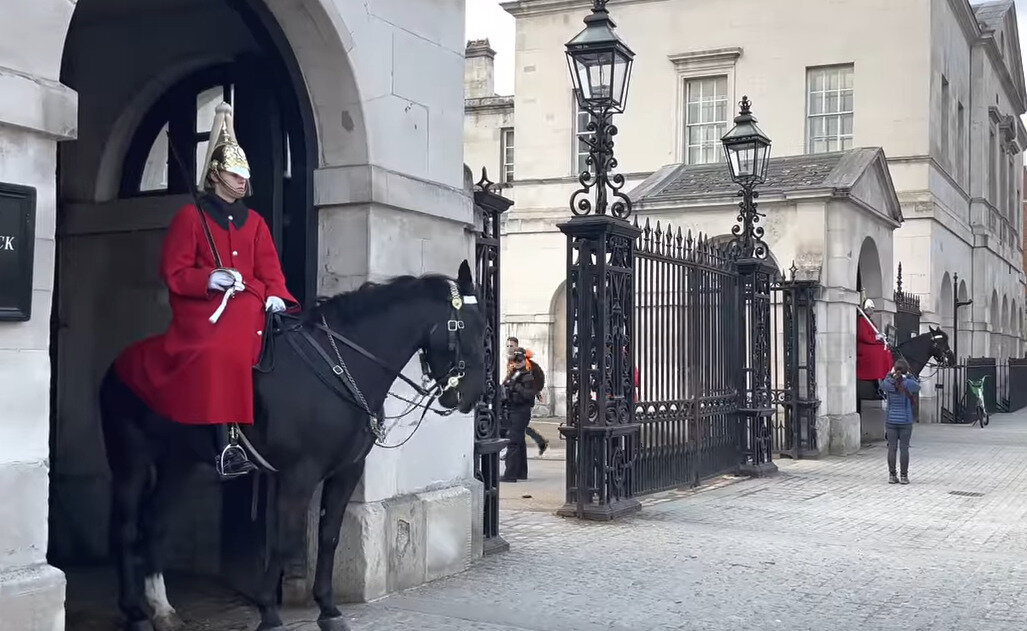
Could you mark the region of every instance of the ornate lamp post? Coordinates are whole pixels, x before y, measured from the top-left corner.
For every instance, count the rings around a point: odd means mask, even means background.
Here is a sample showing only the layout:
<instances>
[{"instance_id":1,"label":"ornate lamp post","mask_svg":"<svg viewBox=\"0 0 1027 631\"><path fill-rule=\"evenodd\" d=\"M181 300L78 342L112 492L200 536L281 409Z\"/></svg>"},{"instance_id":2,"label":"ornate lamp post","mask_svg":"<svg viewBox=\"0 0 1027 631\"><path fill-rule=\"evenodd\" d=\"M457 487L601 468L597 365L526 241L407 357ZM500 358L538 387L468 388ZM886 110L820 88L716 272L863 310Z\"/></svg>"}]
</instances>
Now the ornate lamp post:
<instances>
[{"instance_id":1,"label":"ornate lamp post","mask_svg":"<svg viewBox=\"0 0 1027 631\"><path fill-rule=\"evenodd\" d=\"M580 139L589 147L588 168L579 175L581 187L571 197L572 220L558 226L568 237L567 281L567 423L560 429L567 442L566 475L566 503L558 514L586 519L609 520L640 508L639 502L633 497L632 478L638 445L639 427L634 421L633 352L634 279L633 274L634 243L640 231L627 222L631 212L631 201L621 190L626 182L621 174L611 175L617 164L613 151L616 130L611 116L624 111L634 54L614 33L615 26L605 7L607 0L595 0L591 14L585 20L585 29L566 44L568 62L579 106L590 114L589 135Z\"/></svg>"},{"instance_id":2,"label":"ornate lamp post","mask_svg":"<svg viewBox=\"0 0 1027 631\"><path fill-rule=\"evenodd\" d=\"M743 307L739 339L741 364L740 384L742 398L738 413L744 422L742 471L752 475L765 475L778 471L772 460L773 441L772 418L774 411L771 399L770 366L770 329L771 283L778 270L767 260L769 252L763 239L764 229L758 224L764 215L758 211L756 186L765 182L769 160L771 140L759 129L751 112L751 104L747 97L743 97L739 114L734 120L735 125L722 139L732 180L740 186L738 223L732 228L733 244L739 257L740 303Z\"/></svg>"}]
</instances>

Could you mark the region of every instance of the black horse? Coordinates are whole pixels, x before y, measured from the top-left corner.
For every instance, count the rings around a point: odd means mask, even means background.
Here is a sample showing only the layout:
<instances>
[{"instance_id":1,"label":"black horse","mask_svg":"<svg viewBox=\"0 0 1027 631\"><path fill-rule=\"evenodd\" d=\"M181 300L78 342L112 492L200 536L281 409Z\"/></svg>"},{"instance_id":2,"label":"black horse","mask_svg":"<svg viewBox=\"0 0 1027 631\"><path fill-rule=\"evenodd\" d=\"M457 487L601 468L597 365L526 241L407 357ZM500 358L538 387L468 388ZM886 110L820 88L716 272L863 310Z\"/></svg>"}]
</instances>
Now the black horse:
<instances>
[{"instance_id":1,"label":"black horse","mask_svg":"<svg viewBox=\"0 0 1027 631\"><path fill-rule=\"evenodd\" d=\"M465 260L455 280L442 276L402 277L385 284L368 284L356 291L327 299L278 336L271 354L273 369L255 373L255 424L244 435L276 471L277 500L268 517L278 521L265 573L255 598L262 619L258 631L284 630L275 599L284 559L293 558L302 547L308 505L318 484L323 482L316 569L313 596L320 609L319 628L329 631L348 629L333 599L333 567L344 511L364 469L364 461L377 439L368 410L381 411L389 390L402 369L419 350L422 354L422 369L442 407L471 412L484 389L484 316L479 310L469 267ZM119 604L131 631L174 631L184 625L167 599L163 576L162 543L168 524L167 506L173 479L184 466L206 461L213 474L213 453L195 445L209 445L208 428L180 425L151 412L110 369L100 388L102 424L112 479L120 592ZM360 395L341 396L342 365L348 367ZM332 331L339 336L331 343Z\"/></svg>"},{"instance_id":2,"label":"black horse","mask_svg":"<svg viewBox=\"0 0 1027 631\"><path fill-rule=\"evenodd\" d=\"M953 351L949 347L947 334L941 328L929 327L929 331L908 339L892 348L893 359L905 358L910 367L911 374L918 377L923 369L932 358L941 366L948 366L956 364Z\"/></svg>"}]
</instances>

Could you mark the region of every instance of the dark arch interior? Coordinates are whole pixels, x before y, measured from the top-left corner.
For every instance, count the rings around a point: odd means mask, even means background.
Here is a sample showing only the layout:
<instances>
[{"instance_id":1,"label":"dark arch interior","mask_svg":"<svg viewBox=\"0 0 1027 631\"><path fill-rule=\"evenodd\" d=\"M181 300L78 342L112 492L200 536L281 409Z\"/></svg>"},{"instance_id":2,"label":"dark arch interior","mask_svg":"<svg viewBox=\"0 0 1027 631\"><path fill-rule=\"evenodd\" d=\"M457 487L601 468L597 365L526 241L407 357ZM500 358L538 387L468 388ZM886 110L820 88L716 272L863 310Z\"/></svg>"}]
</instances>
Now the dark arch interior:
<instances>
[{"instance_id":1,"label":"dark arch interior","mask_svg":"<svg viewBox=\"0 0 1027 631\"><path fill-rule=\"evenodd\" d=\"M109 479L95 401L97 385L110 362L128 343L164 330L171 314L156 268L164 232L173 214L189 199L189 182L203 158L214 106L223 98L234 104L236 132L252 166L254 195L246 201L270 224L292 292L304 303L314 300L316 283L317 225L313 207L313 175L317 152L312 110L297 62L277 22L261 0L79 0L66 40L60 79L79 94L79 132L77 140L60 145L58 159L58 242L52 330L50 563L62 568L108 563ZM249 524L249 488L222 486L201 470L189 479L169 537L169 567L191 572L217 574L228 571L231 544L244 549L263 530L263 523ZM75 629L75 583L69 580L69 626ZM185 176L168 150L168 133L184 164ZM114 601L105 601L97 610L112 611Z\"/></svg>"}]
</instances>

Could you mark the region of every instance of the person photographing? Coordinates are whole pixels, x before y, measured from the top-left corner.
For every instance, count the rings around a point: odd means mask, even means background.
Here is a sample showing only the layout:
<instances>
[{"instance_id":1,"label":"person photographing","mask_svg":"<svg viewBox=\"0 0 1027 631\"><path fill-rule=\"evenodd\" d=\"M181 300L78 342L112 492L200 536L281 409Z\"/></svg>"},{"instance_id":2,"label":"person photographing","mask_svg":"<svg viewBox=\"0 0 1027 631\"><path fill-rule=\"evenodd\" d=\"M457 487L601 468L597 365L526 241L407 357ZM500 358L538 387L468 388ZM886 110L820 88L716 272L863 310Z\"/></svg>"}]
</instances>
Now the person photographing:
<instances>
[{"instance_id":1,"label":"person photographing","mask_svg":"<svg viewBox=\"0 0 1027 631\"><path fill-rule=\"evenodd\" d=\"M908 363L903 358L894 362L892 369L882 381L881 388L887 399L886 434L888 449L889 484L908 484L909 446L913 426L915 397L920 392L920 385L917 379L911 375ZM897 451L899 458L899 472L896 471L896 459Z\"/></svg>"}]
</instances>

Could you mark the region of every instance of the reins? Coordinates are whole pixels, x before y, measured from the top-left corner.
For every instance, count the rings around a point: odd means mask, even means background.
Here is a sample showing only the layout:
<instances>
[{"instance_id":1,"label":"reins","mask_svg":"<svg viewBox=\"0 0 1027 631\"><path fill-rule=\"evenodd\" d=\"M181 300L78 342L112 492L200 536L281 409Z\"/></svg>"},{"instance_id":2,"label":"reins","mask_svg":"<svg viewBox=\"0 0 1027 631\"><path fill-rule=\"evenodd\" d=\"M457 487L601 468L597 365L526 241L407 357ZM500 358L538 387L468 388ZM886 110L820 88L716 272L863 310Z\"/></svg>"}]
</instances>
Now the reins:
<instances>
[{"instance_id":1,"label":"reins","mask_svg":"<svg viewBox=\"0 0 1027 631\"><path fill-rule=\"evenodd\" d=\"M460 333L465 327L458 314L463 305L477 303L473 296L461 297L455 285L450 280L452 316L447 322L448 348L453 357L449 368L442 378L434 378L424 349L418 349L422 371L422 383L418 384L354 341L332 329L323 313L320 322L282 313L268 315L264 351L255 369L264 374L274 369L274 332L280 332L299 357L304 361L318 379L344 402L367 414L369 419L368 428L375 438L375 445L385 449L397 449L411 440L429 411L442 416L452 415L453 409L437 409L432 406L446 391L456 388L465 375L465 365L460 356ZM418 396L413 400L389 391L386 395L407 404L407 408L395 416L386 416L383 410L372 410L342 357L337 342L342 344L378 367L394 380L398 378L413 389ZM396 424L386 429L384 421L404 418L419 407L423 410L411 433L401 442L394 446L383 443ZM311 330L325 334L335 357L331 357L323 346L312 335ZM429 331L429 339L438 331L438 324ZM313 350L323 363L310 356L308 349ZM334 379L325 373L324 366L330 367ZM298 337L307 343L302 345Z\"/></svg>"}]
</instances>

